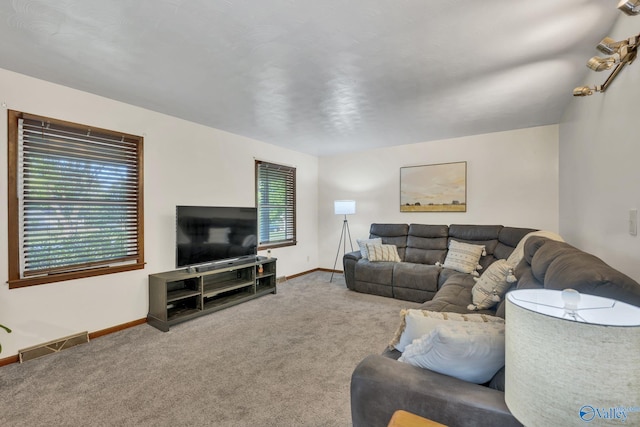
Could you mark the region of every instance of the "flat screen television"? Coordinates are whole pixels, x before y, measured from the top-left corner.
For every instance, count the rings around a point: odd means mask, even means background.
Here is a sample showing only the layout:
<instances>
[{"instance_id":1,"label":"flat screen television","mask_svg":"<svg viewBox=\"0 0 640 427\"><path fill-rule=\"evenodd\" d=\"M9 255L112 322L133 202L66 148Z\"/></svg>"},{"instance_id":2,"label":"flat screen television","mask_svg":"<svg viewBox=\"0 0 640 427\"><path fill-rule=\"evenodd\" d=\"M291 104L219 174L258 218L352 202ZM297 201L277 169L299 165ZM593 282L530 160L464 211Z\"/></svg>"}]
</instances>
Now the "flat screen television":
<instances>
[{"instance_id":1,"label":"flat screen television","mask_svg":"<svg viewBox=\"0 0 640 427\"><path fill-rule=\"evenodd\" d=\"M176 268L180 268L234 260L257 255L257 208L243 207L176 206Z\"/></svg>"}]
</instances>

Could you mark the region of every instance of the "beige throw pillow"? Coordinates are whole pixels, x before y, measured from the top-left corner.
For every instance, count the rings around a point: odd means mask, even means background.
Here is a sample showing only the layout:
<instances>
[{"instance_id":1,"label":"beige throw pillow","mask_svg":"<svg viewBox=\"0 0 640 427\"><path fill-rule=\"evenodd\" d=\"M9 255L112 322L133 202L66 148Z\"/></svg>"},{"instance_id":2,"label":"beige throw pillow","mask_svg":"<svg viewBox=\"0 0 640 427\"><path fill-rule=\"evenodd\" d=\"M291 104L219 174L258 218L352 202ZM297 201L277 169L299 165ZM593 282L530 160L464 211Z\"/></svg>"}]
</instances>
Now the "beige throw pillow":
<instances>
[{"instance_id":1,"label":"beige throw pillow","mask_svg":"<svg viewBox=\"0 0 640 427\"><path fill-rule=\"evenodd\" d=\"M472 289L472 297L473 303L466 307L470 310L478 310L491 308L500 301L511 284L508 280L510 274L512 270L506 259L500 259L491 264L480 277Z\"/></svg>"},{"instance_id":2,"label":"beige throw pillow","mask_svg":"<svg viewBox=\"0 0 640 427\"><path fill-rule=\"evenodd\" d=\"M374 244L366 244L368 255L369 261L374 262L388 261L391 262L402 262L398 254L396 245Z\"/></svg>"},{"instance_id":3,"label":"beige throw pillow","mask_svg":"<svg viewBox=\"0 0 640 427\"><path fill-rule=\"evenodd\" d=\"M481 323L504 323L504 319L499 317L481 314L467 314L444 312L440 312L416 309L401 310L400 314L402 321L389 345L389 349L396 349L402 352L405 350L406 346L412 343L412 341L429 333L437 326L448 321L457 321Z\"/></svg>"},{"instance_id":4,"label":"beige throw pillow","mask_svg":"<svg viewBox=\"0 0 640 427\"><path fill-rule=\"evenodd\" d=\"M483 245L475 245L451 240L445 261L443 265L445 267L464 273L472 274L478 276L477 270L482 268L479 264L480 257L486 255L485 246Z\"/></svg>"}]
</instances>

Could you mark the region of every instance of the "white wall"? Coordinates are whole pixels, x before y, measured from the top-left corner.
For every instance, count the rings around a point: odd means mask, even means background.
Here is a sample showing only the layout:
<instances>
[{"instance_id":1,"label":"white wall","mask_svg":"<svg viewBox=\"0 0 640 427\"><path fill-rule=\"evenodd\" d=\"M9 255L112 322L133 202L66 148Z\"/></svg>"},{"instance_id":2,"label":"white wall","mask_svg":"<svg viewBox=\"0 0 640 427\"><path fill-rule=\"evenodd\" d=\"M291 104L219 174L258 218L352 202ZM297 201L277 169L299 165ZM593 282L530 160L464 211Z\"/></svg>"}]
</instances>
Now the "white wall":
<instances>
[{"instance_id":1,"label":"white wall","mask_svg":"<svg viewBox=\"0 0 640 427\"><path fill-rule=\"evenodd\" d=\"M348 217L353 243L359 238L368 236L370 224L374 222L439 224L498 224L558 231L558 125L532 128L386 148L320 159L319 228L320 266L333 269L343 218L333 214L333 201L339 199L354 199L357 203L357 214ZM400 213L399 206L400 167L423 165L467 161L467 213ZM342 270L340 257L336 269Z\"/></svg>"},{"instance_id":2,"label":"white wall","mask_svg":"<svg viewBox=\"0 0 640 427\"><path fill-rule=\"evenodd\" d=\"M271 252L278 260L278 276L296 274L318 266L317 237L318 163L317 158L75 90L0 69L0 102L7 108L50 117L144 136L145 222L145 259L147 264L144 270L17 289L8 290L6 209L7 203L7 144L6 111L0 122L0 205L6 210L0 216L0 322L15 331L8 335L0 330L1 358L15 355L19 349L83 331L93 332L146 317L148 307L147 274L174 269L175 208L177 204L244 206L255 206L254 158L291 165L297 168L297 204L298 246L276 249Z\"/></svg>"},{"instance_id":3,"label":"white wall","mask_svg":"<svg viewBox=\"0 0 640 427\"><path fill-rule=\"evenodd\" d=\"M628 234L629 209L640 209L640 144L638 134L638 101L640 97L640 65L637 61L622 71L605 93L596 93L589 97L573 99L560 125L560 231L568 242L601 258L607 263L640 282L640 237ZM610 36L616 40L622 40L638 33L638 20L622 15ZM603 83L608 76L608 72L598 73L590 72L584 83L590 85Z\"/></svg>"}]
</instances>

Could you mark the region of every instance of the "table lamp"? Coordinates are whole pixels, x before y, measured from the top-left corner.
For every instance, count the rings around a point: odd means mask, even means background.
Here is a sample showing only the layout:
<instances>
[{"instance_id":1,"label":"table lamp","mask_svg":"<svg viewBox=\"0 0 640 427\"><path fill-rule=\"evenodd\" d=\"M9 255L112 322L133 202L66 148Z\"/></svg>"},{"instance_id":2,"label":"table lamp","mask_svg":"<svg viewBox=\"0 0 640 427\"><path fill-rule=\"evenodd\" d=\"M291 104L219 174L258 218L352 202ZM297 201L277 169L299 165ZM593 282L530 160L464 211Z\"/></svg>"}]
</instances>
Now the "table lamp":
<instances>
[{"instance_id":1,"label":"table lamp","mask_svg":"<svg viewBox=\"0 0 640 427\"><path fill-rule=\"evenodd\" d=\"M526 426L584 426L587 422L594 426L609 425L640 425L640 307L601 297L579 293L573 290L522 289L508 292L506 306L505 402L515 418Z\"/></svg>"}]
</instances>

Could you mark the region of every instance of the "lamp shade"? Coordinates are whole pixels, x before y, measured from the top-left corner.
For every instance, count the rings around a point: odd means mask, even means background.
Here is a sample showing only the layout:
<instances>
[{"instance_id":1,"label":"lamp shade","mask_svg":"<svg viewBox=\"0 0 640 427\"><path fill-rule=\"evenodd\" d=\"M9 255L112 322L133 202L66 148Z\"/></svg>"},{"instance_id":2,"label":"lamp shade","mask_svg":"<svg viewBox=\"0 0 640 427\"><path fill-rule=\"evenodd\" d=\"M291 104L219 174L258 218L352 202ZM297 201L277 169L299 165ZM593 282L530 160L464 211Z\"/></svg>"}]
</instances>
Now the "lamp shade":
<instances>
[{"instance_id":1,"label":"lamp shade","mask_svg":"<svg viewBox=\"0 0 640 427\"><path fill-rule=\"evenodd\" d=\"M356 202L353 200L334 200L334 211L336 215L346 215L355 214L356 210Z\"/></svg>"},{"instance_id":2,"label":"lamp shade","mask_svg":"<svg viewBox=\"0 0 640 427\"><path fill-rule=\"evenodd\" d=\"M640 425L640 308L614 300L585 294L569 295L563 300L561 291L541 289L514 290L507 295L506 309L505 401L512 414L527 427L544 426L583 426L593 420L593 425Z\"/></svg>"}]
</instances>

